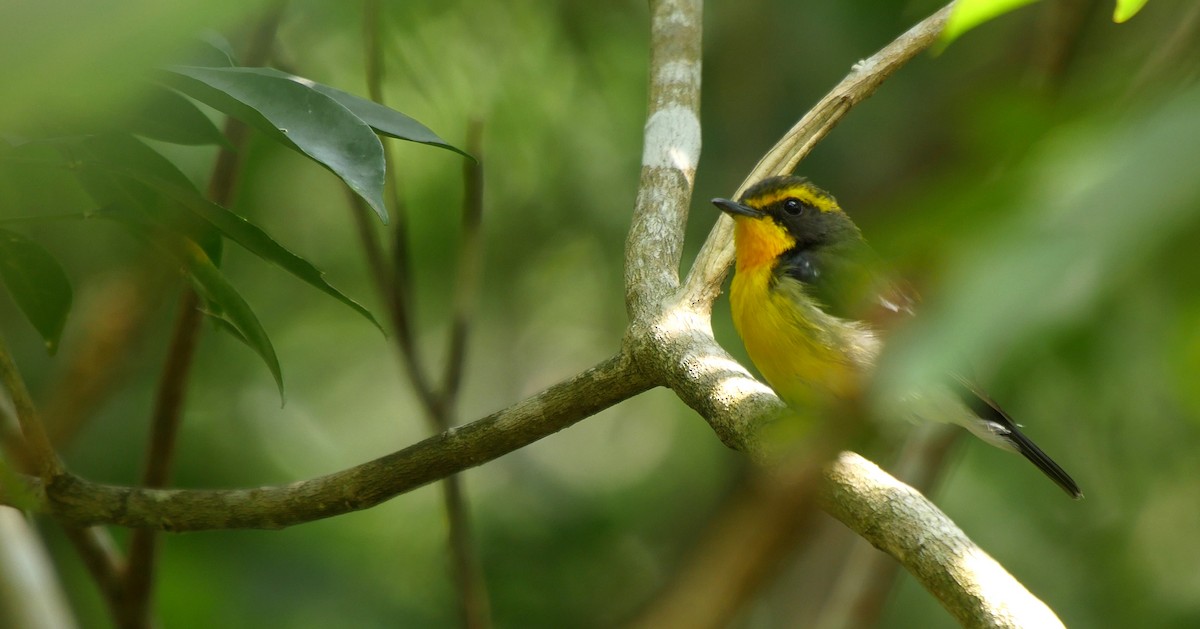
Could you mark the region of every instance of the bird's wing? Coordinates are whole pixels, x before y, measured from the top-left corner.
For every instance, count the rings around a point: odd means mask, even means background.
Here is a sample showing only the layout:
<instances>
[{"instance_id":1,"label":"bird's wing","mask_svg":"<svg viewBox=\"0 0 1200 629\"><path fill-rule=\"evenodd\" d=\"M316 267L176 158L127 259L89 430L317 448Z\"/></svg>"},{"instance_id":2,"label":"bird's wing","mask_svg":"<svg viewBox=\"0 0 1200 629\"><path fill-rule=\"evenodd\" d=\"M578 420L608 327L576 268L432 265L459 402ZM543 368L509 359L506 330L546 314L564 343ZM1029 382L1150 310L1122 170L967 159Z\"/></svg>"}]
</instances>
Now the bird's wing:
<instances>
[{"instance_id":1,"label":"bird's wing","mask_svg":"<svg viewBox=\"0 0 1200 629\"><path fill-rule=\"evenodd\" d=\"M844 319L865 321L878 331L885 332L894 328L913 315L918 298L910 286L894 278L886 269L878 255L865 244L860 241L842 247L813 250L795 250L782 255L775 271L802 282L807 294L817 300L826 313Z\"/></svg>"}]
</instances>

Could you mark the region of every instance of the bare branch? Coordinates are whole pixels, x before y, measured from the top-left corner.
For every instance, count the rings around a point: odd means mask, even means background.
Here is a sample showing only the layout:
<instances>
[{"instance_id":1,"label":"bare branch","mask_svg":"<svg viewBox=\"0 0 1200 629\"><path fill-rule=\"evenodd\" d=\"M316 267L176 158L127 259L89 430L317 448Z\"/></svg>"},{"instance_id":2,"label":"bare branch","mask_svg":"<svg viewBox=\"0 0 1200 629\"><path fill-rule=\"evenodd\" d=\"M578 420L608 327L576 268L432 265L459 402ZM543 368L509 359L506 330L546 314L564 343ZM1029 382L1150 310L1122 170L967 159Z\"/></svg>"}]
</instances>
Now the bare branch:
<instances>
[{"instance_id":1,"label":"bare branch","mask_svg":"<svg viewBox=\"0 0 1200 629\"><path fill-rule=\"evenodd\" d=\"M915 490L888 475L872 463L856 454L844 452L829 469L821 496L823 509L880 549L896 558L965 627L1022 627L1045 629L1064 626L1054 613L965 535L947 516Z\"/></svg>"},{"instance_id":2,"label":"bare branch","mask_svg":"<svg viewBox=\"0 0 1200 629\"><path fill-rule=\"evenodd\" d=\"M843 561L837 579L825 600L816 621L809 624L819 629L839 629L845 627L868 627L877 625L901 567L898 562L860 539L851 544ZM939 424L926 424L911 433L892 468L894 476L923 494L929 493L940 477L952 447L961 441L964 432L956 427Z\"/></svg>"},{"instance_id":3,"label":"bare branch","mask_svg":"<svg viewBox=\"0 0 1200 629\"><path fill-rule=\"evenodd\" d=\"M641 177L631 227L627 238L625 270L626 305L631 322L647 322L659 316L665 299L677 289L684 231L700 149L699 105L702 3L698 0L652 0L651 5L651 41L649 111L645 127Z\"/></svg>"},{"instance_id":4,"label":"bare branch","mask_svg":"<svg viewBox=\"0 0 1200 629\"><path fill-rule=\"evenodd\" d=\"M580 374L557 384L509 408L472 423L445 432L378 459L319 478L276 486L235 490L185 490L130 488L95 483L66 474L47 485L32 477L24 478L40 499L39 511L47 512L65 524L83 526L95 523L110 523L128 527L178 531L251 528L275 529L369 508L395 496L494 459L558 431L654 386L622 353Z\"/></svg>"}]
</instances>

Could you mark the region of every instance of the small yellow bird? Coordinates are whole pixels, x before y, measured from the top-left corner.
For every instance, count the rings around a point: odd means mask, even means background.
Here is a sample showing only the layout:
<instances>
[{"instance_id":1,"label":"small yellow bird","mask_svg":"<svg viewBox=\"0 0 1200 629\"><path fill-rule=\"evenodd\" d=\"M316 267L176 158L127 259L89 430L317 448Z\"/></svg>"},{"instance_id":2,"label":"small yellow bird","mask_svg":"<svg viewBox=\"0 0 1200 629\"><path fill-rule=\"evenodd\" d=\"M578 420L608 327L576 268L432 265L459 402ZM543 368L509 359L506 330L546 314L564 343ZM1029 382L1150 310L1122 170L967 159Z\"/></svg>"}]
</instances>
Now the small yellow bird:
<instances>
[{"instance_id":1,"label":"small yellow bird","mask_svg":"<svg viewBox=\"0 0 1200 629\"><path fill-rule=\"evenodd\" d=\"M735 219L736 266L730 294L733 320L750 357L765 379L789 406L802 408L857 396L863 376L872 370L881 349L881 337L888 319L912 314L913 299L883 271L878 257L862 238L861 232L830 195L799 176L765 178L748 189L738 202L717 198L712 203ZM990 444L1023 455L1075 499L1083 496L1074 480L1018 429L1010 417L972 382L960 376L950 376L945 385L913 393L899 402L902 414L913 420L958 423Z\"/></svg>"}]
</instances>

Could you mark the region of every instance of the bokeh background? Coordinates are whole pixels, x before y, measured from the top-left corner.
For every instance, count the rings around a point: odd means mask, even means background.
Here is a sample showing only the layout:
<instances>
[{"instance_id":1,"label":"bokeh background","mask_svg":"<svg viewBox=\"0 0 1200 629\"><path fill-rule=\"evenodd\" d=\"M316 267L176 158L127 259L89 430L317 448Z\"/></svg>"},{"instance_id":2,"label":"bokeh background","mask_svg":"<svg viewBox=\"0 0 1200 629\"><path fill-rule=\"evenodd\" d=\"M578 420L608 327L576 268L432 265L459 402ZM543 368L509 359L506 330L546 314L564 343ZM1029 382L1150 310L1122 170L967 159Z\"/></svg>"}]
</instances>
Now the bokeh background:
<instances>
[{"instance_id":1,"label":"bokeh background","mask_svg":"<svg viewBox=\"0 0 1200 629\"><path fill-rule=\"evenodd\" d=\"M1074 503L1024 461L971 440L956 449L932 498L976 541L1073 627L1194 627L1200 625L1200 101L1200 12L1192 1L1153 0L1130 23L1113 25L1109 1L1067 0L1034 4L981 26L937 54L922 54L852 112L799 168L834 193L879 250L922 289L927 317L900 344L885 368L896 383L927 376L966 354L992 393L1079 482L1087 498ZM461 418L479 418L594 364L616 350L624 327L621 258L638 178L646 100L648 12L643 1L589 2L418 0L383 7L387 102L461 146L470 117L484 121L485 277L470 343ZM465 475L476 536L498 627L612 627L651 603L739 483L745 463L668 391L656 389ZM348 309L231 246L222 267L254 308L277 347L288 393L283 409L268 370L245 346L210 325L203 332L180 441L175 482L180 487L235 487L282 483L332 472L408 445L428 434L389 341ZM158 581L157 616L165 627L443 627L457 622L439 493L429 486L367 511L274 532L234 531L167 536ZM140 473L151 404L182 280L114 225L83 219L6 224L45 245L66 267L77 297L60 350L53 358L7 296L0 294L0 326L49 421L69 421L62 452L72 469L94 480L132 485ZM705 3L703 150L684 260L690 260L716 217L708 198L730 195L761 154L853 66L941 5L926 1L745 0ZM262 4L239 2L59 2L0 7L0 124L17 129L33 120L101 120L135 110L140 78L184 53L192 37L210 27L241 45ZM343 190L334 176L267 140L253 138L234 208L323 269L333 284L381 314ZM409 207L420 346L437 367L446 336L460 224L461 158L445 151L397 142L395 169ZM319 82L366 94L361 4L293 0L280 27L273 63ZM809 624L852 539L828 523L817 554L801 548L781 558L781 576L740 612L734 627L791 627ZM5 163L0 166L0 219L85 212L90 202L57 174ZM111 627L98 592L54 524L40 526L83 627ZM955 623L914 581L902 575L878 624L884 627L952 627ZM154 144L203 186L216 150ZM722 297L713 319L718 337L735 356L744 357ZM99 356L80 354L96 335L119 340Z\"/></svg>"}]
</instances>

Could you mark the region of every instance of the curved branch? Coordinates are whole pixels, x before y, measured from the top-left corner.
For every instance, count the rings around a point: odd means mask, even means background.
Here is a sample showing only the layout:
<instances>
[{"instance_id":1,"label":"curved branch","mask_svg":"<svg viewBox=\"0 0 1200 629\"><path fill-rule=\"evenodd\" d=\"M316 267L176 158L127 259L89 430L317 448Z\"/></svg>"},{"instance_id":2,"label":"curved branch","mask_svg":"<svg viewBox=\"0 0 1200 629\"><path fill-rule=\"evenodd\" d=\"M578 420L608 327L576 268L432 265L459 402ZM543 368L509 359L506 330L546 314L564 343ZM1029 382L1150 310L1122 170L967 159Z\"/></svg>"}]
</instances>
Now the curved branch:
<instances>
[{"instance_id":1,"label":"curved branch","mask_svg":"<svg viewBox=\"0 0 1200 629\"><path fill-rule=\"evenodd\" d=\"M823 509L880 549L897 559L965 627L1026 627L1044 629L1064 626L1054 613L973 542L942 512L917 491L895 479L861 456L846 451L828 470L821 495Z\"/></svg>"},{"instance_id":2,"label":"curved branch","mask_svg":"<svg viewBox=\"0 0 1200 629\"><path fill-rule=\"evenodd\" d=\"M95 483L70 475L60 476L46 486L36 479L26 478L39 496L41 509L60 521L74 525L101 523L175 531L190 531L239 528L276 529L371 507L400 494L494 459L569 426L612 405L648 389L653 385L620 353L585 372L553 386L509 408L472 423L442 433L384 457L322 477L284 485L238 490L149 489L124 487Z\"/></svg>"}]
</instances>

